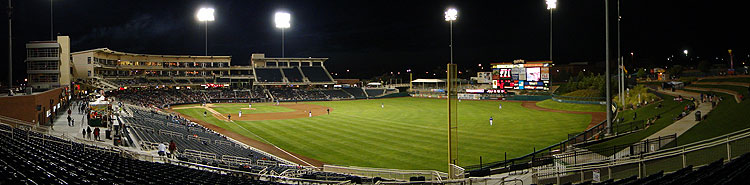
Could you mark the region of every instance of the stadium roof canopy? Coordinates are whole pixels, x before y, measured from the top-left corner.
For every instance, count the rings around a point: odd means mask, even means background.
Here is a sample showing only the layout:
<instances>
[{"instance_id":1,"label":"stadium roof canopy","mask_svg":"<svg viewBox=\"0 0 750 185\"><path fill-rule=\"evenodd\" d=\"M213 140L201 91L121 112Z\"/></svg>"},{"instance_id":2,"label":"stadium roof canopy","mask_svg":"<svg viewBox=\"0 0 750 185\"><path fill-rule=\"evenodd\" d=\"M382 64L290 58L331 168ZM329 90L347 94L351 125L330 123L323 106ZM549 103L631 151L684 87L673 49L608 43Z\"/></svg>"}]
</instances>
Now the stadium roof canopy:
<instances>
[{"instance_id":1,"label":"stadium roof canopy","mask_svg":"<svg viewBox=\"0 0 750 185\"><path fill-rule=\"evenodd\" d=\"M447 81L440 79L417 79L410 82L414 83L444 83Z\"/></svg>"}]
</instances>

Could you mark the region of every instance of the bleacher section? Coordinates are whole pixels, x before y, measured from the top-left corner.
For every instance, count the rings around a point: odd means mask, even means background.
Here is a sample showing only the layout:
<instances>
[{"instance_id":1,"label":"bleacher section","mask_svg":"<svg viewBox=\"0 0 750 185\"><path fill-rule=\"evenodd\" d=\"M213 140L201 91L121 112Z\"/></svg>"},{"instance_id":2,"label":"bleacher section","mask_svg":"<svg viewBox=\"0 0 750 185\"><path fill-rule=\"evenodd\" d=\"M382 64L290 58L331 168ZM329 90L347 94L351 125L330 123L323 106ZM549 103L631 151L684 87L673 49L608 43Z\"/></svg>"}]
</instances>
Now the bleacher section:
<instances>
[{"instance_id":1,"label":"bleacher section","mask_svg":"<svg viewBox=\"0 0 750 185\"><path fill-rule=\"evenodd\" d=\"M351 94L357 99L362 99L367 98L364 92L361 88L343 88L341 89Z\"/></svg>"},{"instance_id":2,"label":"bleacher section","mask_svg":"<svg viewBox=\"0 0 750 185\"><path fill-rule=\"evenodd\" d=\"M264 155L251 149L247 149L231 141L219 134L198 125L194 125L185 120L170 118L169 116L137 109L133 109L133 117L124 117L123 119L130 123L132 129L139 140L143 142L143 147L154 147L160 143L167 145L170 141L174 141L177 145L178 150L186 160L210 164L221 161L220 159L228 157L236 157L248 159L252 161L263 160L267 162L275 163L273 158ZM187 154L208 153L210 157ZM185 152L191 150L193 152Z\"/></svg>"},{"instance_id":3,"label":"bleacher section","mask_svg":"<svg viewBox=\"0 0 750 185\"><path fill-rule=\"evenodd\" d=\"M260 68L256 68L255 71L256 78L258 82L283 82L283 77L281 72L280 69L276 68L266 68L268 69Z\"/></svg>"},{"instance_id":4,"label":"bleacher section","mask_svg":"<svg viewBox=\"0 0 750 185\"><path fill-rule=\"evenodd\" d=\"M13 128L0 124L0 166L0 184L251 184L268 185L277 183L223 174L175 165L143 161L122 157L119 152L106 149L63 140L59 138Z\"/></svg>"},{"instance_id":5,"label":"bleacher section","mask_svg":"<svg viewBox=\"0 0 750 185\"><path fill-rule=\"evenodd\" d=\"M303 82L303 77L300 71L297 67L293 67L291 68L286 68L282 69L285 76L289 82Z\"/></svg>"},{"instance_id":6,"label":"bleacher section","mask_svg":"<svg viewBox=\"0 0 750 185\"><path fill-rule=\"evenodd\" d=\"M385 89L365 89L365 90L367 93L368 97L378 97L383 95L384 93L385 95Z\"/></svg>"},{"instance_id":7,"label":"bleacher section","mask_svg":"<svg viewBox=\"0 0 750 185\"><path fill-rule=\"evenodd\" d=\"M326 94L329 98L330 99L347 99L354 98L353 96L347 93L340 89L333 89L331 90L321 90L322 93Z\"/></svg>"},{"instance_id":8,"label":"bleacher section","mask_svg":"<svg viewBox=\"0 0 750 185\"><path fill-rule=\"evenodd\" d=\"M306 66L300 68L309 81L314 82L332 82L333 80L328 74L328 73L323 67L319 66Z\"/></svg>"}]
</instances>

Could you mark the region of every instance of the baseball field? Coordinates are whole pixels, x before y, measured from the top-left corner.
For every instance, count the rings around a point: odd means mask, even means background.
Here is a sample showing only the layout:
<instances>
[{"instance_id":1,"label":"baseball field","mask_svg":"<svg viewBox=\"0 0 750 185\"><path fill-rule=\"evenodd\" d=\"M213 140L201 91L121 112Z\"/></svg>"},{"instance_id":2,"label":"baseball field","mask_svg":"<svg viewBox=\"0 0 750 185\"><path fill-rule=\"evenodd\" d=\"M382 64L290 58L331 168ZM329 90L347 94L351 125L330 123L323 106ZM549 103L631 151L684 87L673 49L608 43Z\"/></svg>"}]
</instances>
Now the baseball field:
<instances>
[{"instance_id":1,"label":"baseball field","mask_svg":"<svg viewBox=\"0 0 750 185\"><path fill-rule=\"evenodd\" d=\"M249 108L247 103L175 106L173 110L202 124L221 128L222 132L233 132L235 137L244 137L279 147L311 163L384 168L432 170L447 171L447 145L446 104L444 99L430 99L405 97L367 100L331 101L288 103L277 105L266 103L255 103ZM507 152L507 158L517 157L566 139L568 134L580 132L586 129L592 119L592 115L543 111L522 106L522 102L486 101L465 101L459 102L459 165L463 166L479 164L480 155L484 163L503 160ZM488 122L491 116L494 120L492 125ZM238 117L241 110L243 115Z\"/></svg>"}]
</instances>

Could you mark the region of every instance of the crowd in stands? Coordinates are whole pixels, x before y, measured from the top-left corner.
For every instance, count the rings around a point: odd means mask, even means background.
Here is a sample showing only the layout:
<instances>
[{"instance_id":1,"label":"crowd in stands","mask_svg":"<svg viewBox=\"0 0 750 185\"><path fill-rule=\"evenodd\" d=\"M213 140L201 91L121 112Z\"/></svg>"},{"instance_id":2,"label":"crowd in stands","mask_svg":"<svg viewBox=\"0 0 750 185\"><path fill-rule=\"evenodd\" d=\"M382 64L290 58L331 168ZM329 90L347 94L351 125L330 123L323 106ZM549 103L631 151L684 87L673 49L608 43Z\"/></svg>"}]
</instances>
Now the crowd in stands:
<instances>
[{"instance_id":1,"label":"crowd in stands","mask_svg":"<svg viewBox=\"0 0 750 185\"><path fill-rule=\"evenodd\" d=\"M269 92L277 99L281 101L288 101L311 100L319 100L330 99L330 97L322 92L318 90L308 90L292 88L268 88Z\"/></svg>"},{"instance_id":2,"label":"crowd in stands","mask_svg":"<svg viewBox=\"0 0 750 185\"><path fill-rule=\"evenodd\" d=\"M368 97L365 93L365 89L357 88L333 89L311 89L280 87L267 88L257 88L250 90L232 90L227 88L213 89L202 89L198 90L192 89L172 89L162 88L158 89L150 88L132 88L112 91L106 95L119 100L143 107L156 107L161 108L169 106L167 105L190 103L235 102L262 101L272 101L270 100L289 101L318 100L347 99L374 97L378 97L390 93L395 93L395 90L373 89L367 89Z\"/></svg>"},{"instance_id":3,"label":"crowd in stands","mask_svg":"<svg viewBox=\"0 0 750 185\"><path fill-rule=\"evenodd\" d=\"M145 107L164 107L171 104L192 103L206 103L221 99L229 99L242 100L246 101L252 98L259 98L264 99L266 96L261 89L251 90L241 90L217 89L208 90L172 89L132 89L119 90L113 91L107 95L112 96L118 99L118 100L128 102L135 105Z\"/></svg>"}]
</instances>

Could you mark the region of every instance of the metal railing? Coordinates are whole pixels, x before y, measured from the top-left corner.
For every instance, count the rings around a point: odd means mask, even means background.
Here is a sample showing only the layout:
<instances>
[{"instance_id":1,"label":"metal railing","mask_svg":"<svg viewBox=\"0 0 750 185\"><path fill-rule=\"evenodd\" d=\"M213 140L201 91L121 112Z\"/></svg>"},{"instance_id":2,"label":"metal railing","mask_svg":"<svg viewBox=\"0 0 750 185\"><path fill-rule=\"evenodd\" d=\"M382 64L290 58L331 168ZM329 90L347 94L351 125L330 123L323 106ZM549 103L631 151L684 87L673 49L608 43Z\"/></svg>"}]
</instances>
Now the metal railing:
<instances>
[{"instance_id":1,"label":"metal railing","mask_svg":"<svg viewBox=\"0 0 750 185\"><path fill-rule=\"evenodd\" d=\"M670 147L650 153L642 153L603 160L579 164L564 164L558 161L553 164L534 168L533 179L538 179L536 183L540 184L555 183L581 182L585 181L594 180L594 172L599 176L601 181L612 179L620 179L635 176L639 178L647 176L661 171L666 172L676 171L689 166L702 166L718 160L728 161L744 154L750 152L750 128L724 135L696 142L678 147Z\"/></svg>"},{"instance_id":2,"label":"metal railing","mask_svg":"<svg viewBox=\"0 0 750 185\"><path fill-rule=\"evenodd\" d=\"M411 177L416 177L420 176L425 177L426 181L432 181L441 182L443 178L448 177L447 173L437 171L429 170L405 170L391 169L375 168L359 167L345 166L327 165L323 165L323 171L344 174L360 176L367 177L379 177L385 179L395 180L400 181L409 181Z\"/></svg>"},{"instance_id":3,"label":"metal railing","mask_svg":"<svg viewBox=\"0 0 750 185\"><path fill-rule=\"evenodd\" d=\"M536 149L531 153L515 158L507 160L475 165L465 166L464 167L468 173L467 175L472 177L479 176L483 176L527 169L531 167L539 166L549 164L552 162L551 157L554 155L566 152L575 145L589 141L598 140L601 134L606 131L606 119L598 124L578 134L571 136L566 140L560 142L538 150ZM614 117L618 117L616 113Z\"/></svg>"}]
</instances>

